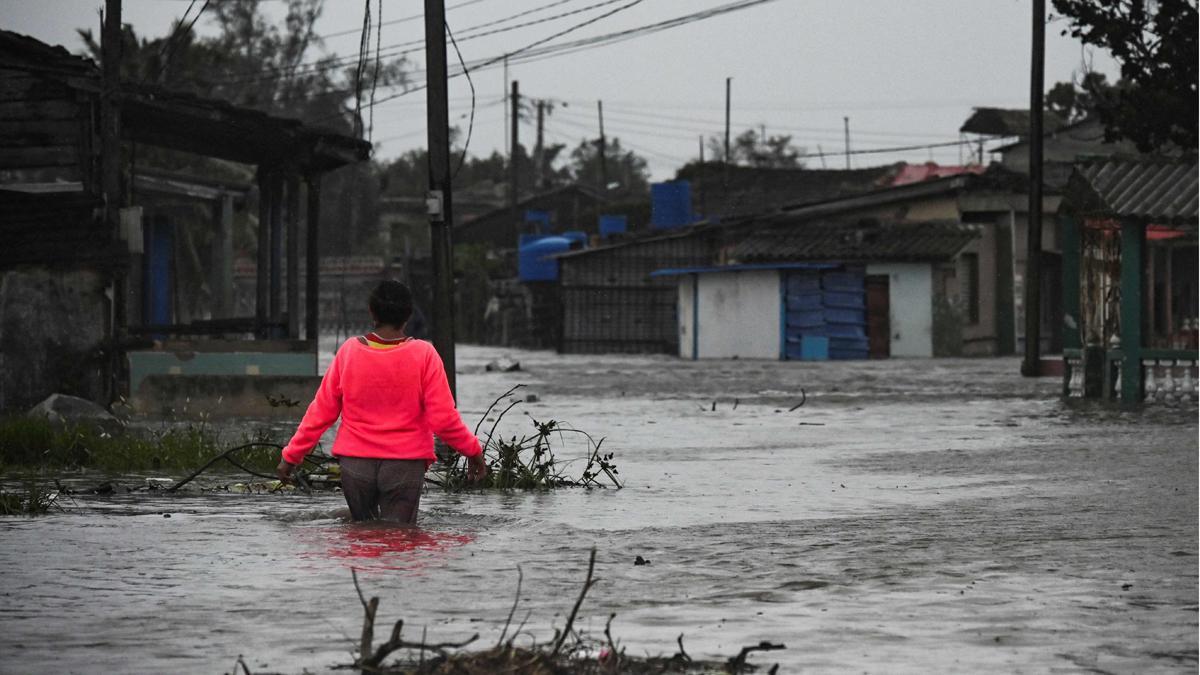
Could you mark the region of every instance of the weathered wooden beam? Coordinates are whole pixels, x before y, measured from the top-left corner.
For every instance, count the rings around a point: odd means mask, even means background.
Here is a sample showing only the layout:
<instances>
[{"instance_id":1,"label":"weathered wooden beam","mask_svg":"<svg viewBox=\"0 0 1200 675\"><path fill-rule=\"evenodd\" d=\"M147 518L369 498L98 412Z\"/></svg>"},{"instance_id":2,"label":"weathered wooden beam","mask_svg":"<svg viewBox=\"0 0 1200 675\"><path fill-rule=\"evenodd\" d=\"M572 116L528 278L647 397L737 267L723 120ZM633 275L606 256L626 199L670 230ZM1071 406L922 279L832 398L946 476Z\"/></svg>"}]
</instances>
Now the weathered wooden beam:
<instances>
[{"instance_id":1,"label":"weathered wooden beam","mask_svg":"<svg viewBox=\"0 0 1200 675\"><path fill-rule=\"evenodd\" d=\"M319 233L321 173L315 173L307 175L306 253L306 319L305 338L315 345L319 342Z\"/></svg>"},{"instance_id":2,"label":"weathered wooden beam","mask_svg":"<svg viewBox=\"0 0 1200 675\"><path fill-rule=\"evenodd\" d=\"M289 339L300 339L300 283L299 278L300 258L300 239L299 228L301 204L300 195L300 177L293 169L287 177L287 196L288 200L286 230L287 281L286 285L287 329Z\"/></svg>"},{"instance_id":3,"label":"weathered wooden beam","mask_svg":"<svg viewBox=\"0 0 1200 675\"><path fill-rule=\"evenodd\" d=\"M20 148L6 147L0 146L0 169L13 169L70 166L75 165L78 157L76 147L71 145Z\"/></svg>"},{"instance_id":4,"label":"weathered wooden beam","mask_svg":"<svg viewBox=\"0 0 1200 675\"><path fill-rule=\"evenodd\" d=\"M52 99L50 100L6 100L0 101L0 119L7 120L33 119L40 120L75 120L78 106L74 100L66 99Z\"/></svg>"},{"instance_id":5,"label":"weathered wooden beam","mask_svg":"<svg viewBox=\"0 0 1200 675\"><path fill-rule=\"evenodd\" d=\"M268 172L263 167L259 167L257 177L259 192L259 213L257 235L256 304L255 302L256 338L266 339L266 326L268 321L269 299L270 235L272 181Z\"/></svg>"},{"instance_id":6,"label":"weathered wooden beam","mask_svg":"<svg viewBox=\"0 0 1200 675\"><path fill-rule=\"evenodd\" d=\"M282 274L283 252L283 192L284 182L282 172L277 169L271 172L270 211L269 256L270 270L269 313L271 325L278 326L282 321ZM277 330L273 330L270 337L277 338Z\"/></svg>"}]
</instances>

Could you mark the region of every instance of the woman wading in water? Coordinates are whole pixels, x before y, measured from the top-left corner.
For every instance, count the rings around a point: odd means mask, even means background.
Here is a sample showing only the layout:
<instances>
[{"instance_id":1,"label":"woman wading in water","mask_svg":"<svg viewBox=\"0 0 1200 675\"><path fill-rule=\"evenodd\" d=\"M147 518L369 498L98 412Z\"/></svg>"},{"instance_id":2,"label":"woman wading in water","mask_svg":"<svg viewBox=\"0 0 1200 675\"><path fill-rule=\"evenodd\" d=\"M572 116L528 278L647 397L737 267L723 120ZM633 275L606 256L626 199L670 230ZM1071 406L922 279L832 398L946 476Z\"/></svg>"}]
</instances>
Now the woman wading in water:
<instances>
[{"instance_id":1,"label":"woman wading in water","mask_svg":"<svg viewBox=\"0 0 1200 675\"><path fill-rule=\"evenodd\" d=\"M390 280L381 282L370 294L369 307L376 329L368 335L350 339L340 347L294 436L284 449L277 473L281 481L290 482L291 474L340 415L341 421L331 452L340 463L343 492L354 521L377 519L415 525L425 472L435 459L433 434L468 459L468 478L478 482L489 472L478 440L464 423L454 404L441 358L430 343L405 336L404 328L413 312L412 292L402 283Z\"/></svg>"}]
</instances>

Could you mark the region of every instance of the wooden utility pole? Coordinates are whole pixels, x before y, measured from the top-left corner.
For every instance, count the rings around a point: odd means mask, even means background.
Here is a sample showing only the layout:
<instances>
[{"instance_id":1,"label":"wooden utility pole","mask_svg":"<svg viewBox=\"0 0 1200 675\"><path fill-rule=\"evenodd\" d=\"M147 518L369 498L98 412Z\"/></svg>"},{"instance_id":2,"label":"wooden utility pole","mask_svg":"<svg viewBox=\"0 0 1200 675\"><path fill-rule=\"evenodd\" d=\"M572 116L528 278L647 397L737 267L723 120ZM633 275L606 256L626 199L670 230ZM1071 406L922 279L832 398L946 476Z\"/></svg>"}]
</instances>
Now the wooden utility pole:
<instances>
[{"instance_id":1,"label":"wooden utility pole","mask_svg":"<svg viewBox=\"0 0 1200 675\"><path fill-rule=\"evenodd\" d=\"M542 99L537 99L537 133L534 157L535 157L535 185L539 190L545 187L544 144L544 118L546 101Z\"/></svg>"},{"instance_id":2,"label":"wooden utility pole","mask_svg":"<svg viewBox=\"0 0 1200 675\"><path fill-rule=\"evenodd\" d=\"M122 47L121 34L122 9L121 0L106 0L101 35L103 92L100 103L100 175L97 180L89 180L88 190L98 190L103 200L103 226L114 240L120 241L121 172L120 167L120 68ZM109 337L114 343L122 337L124 328L129 324L127 296L129 282L127 272L118 272L112 278L113 304L112 309L114 319L110 328ZM118 349L108 349L110 355L106 366L105 381L106 403L115 399L118 393L120 367ZM94 177L94 164L88 173Z\"/></svg>"},{"instance_id":3,"label":"wooden utility pole","mask_svg":"<svg viewBox=\"0 0 1200 675\"><path fill-rule=\"evenodd\" d=\"M431 251L433 278L432 336L434 345L443 361L451 392L456 395L453 266L451 227L453 223L452 208L452 180L450 164L450 131L448 107L448 84L446 50L445 8L444 0L425 0L425 22L429 191L427 201L431 230Z\"/></svg>"},{"instance_id":4,"label":"wooden utility pole","mask_svg":"<svg viewBox=\"0 0 1200 675\"><path fill-rule=\"evenodd\" d=\"M725 114L724 145L724 155L723 159L724 165L724 180L727 188L729 173L729 166L731 162L730 150L731 104L731 77L726 77Z\"/></svg>"},{"instance_id":5,"label":"wooden utility pole","mask_svg":"<svg viewBox=\"0 0 1200 675\"><path fill-rule=\"evenodd\" d=\"M1024 325L1025 331L1024 354L1021 371L1024 376L1038 376L1040 369L1040 309L1042 216L1043 166L1043 102L1044 80L1045 0L1033 0L1030 96L1030 138L1027 243L1027 250L1024 279Z\"/></svg>"},{"instance_id":6,"label":"wooden utility pole","mask_svg":"<svg viewBox=\"0 0 1200 675\"><path fill-rule=\"evenodd\" d=\"M704 135L698 136L699 154L698 177L697 182L698 198L700 209L700 218L702 218L707 214L707 210L705 196L705 164Z\"/></svg>"},{"instance_id":7,"label":"wooden utility pole","mask_svg":"<svg viewBox=\"0 0 1200 675\"><path fill-rule=\"evenodd\" d=\"M606 139L603 120L602 101L597 100L597 104L599 128L598 152L599 168L599 195L603 198L607 193L608 183L606 153Z\"/></svg>"},{"instance_id":8,"label":"wooden utility pole","mask_svg":"<svg viewBox=\"0 0 1200 675\"><path fill-rule=\"evenodd\" d=\"M100 113L101 117L100 140L101 149L100 186L104 203L104 216L106 227L119 236L119 211L121 198L120 165L120 65L122 57L122 0L106 0L101 42L103 90Z\"/></svg>"},{"instance_id":9,"label":"wooden utility pole","mask_svg":"<svg viewBox=\"0 0 1200 675\"><path fill-rule=\"evenodd\" d=\"M849 119L847 115L844 119L844 134L845 156L845 166L847 170L851 170L851 149L849 125Z\"/></svg>"},{"instance_id":10,"label":"wooden utility pole","mask_svg":"<svg viewBox=\"0 0 1200 675\"><path fill-rule=\"evenodd\" d=\"M511 84L511 133L510 162L510 180L509 201L511 216L516 222L517 231L520 232L524 221L518 213L519 191L519 156L520 152L519 135L519 109L520 105L519 82L515 80Z\"/></svg>"}]
</instances>

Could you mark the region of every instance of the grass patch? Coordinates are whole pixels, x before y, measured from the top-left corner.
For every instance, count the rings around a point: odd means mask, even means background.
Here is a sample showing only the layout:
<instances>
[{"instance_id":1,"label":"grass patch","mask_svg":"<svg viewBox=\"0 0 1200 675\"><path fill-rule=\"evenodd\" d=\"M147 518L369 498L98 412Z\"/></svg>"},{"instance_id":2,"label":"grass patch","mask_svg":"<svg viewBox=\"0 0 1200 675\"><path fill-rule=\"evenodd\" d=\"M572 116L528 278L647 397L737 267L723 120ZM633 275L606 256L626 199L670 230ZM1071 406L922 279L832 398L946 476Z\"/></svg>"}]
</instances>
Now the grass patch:
<instances>
[{"instance_id":1,"label":"grass patch","mask_svg":"<svg viewBox=\"0 0 1200 675\"><path fill-rule=\"evenodd\" d=\"M0 417L0 467L6 470L35 469L71 469L84 468L113 472L149 470L171 471L195 468L224 449L225 444L209 426L201 424L145 430L129 429L117 435L111 435L92 425L64 425L40 418L25 416ZM271 472L278 461L278 452L269 448L248 450L238 458L246 467Z\"/></svg>"}]
</instances>

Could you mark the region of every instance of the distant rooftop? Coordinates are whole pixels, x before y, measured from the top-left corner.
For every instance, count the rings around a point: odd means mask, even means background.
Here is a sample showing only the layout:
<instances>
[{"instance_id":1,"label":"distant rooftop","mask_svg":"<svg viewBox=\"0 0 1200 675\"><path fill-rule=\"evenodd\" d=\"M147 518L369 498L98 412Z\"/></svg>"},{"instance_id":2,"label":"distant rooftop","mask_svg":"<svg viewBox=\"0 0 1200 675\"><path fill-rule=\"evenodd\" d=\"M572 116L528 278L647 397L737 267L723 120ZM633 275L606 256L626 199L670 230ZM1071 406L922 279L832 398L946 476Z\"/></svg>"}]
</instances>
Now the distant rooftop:
<instances>
[{"instance_id":1,"label":"distant rooftop","mask_svg":"<svg viewBox=\"0 0 1200 675\"><path fill-rule=\"evenodd\" d=\"M960 128L960 132L1006 137L1030 135L1031 115L1029 109L1009 109L986 107L975 107L973 113ZM1066 124L1065 120L1050 112L1043 112L1043 129L1047 134Z\"/></svg>"}]
</instances>

